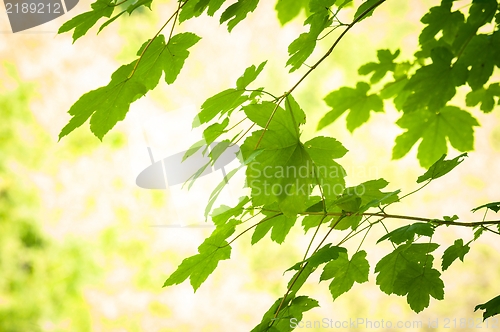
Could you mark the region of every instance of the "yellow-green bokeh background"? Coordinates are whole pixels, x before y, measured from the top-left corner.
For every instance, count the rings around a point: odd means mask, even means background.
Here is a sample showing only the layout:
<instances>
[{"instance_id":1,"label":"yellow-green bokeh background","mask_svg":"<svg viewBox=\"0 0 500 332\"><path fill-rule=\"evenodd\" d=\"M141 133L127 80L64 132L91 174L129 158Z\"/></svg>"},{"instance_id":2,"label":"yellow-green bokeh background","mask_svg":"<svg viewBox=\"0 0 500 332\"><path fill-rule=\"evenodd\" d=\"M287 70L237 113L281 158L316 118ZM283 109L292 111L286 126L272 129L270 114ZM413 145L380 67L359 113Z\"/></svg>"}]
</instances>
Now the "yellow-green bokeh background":
<instances>
[{"instance_id":1,"label":"yellow-green bokeh background","mask_svg":"<svg viewBox=\"0 0 500 332\"><path fill-rule=\"evenodd\" d=\"M0 13L0 298L0 331L248 331L259 322L262 315L277 298L283 295L289 277L282 272L301 258L311 235L296 227L282 247L265 238L252 248L249 235L242 236L233 247L232 260L223 262L195 294L188 282L164 289L162 283L184 258L193 254L210 229L151 227L169 221L176 212L193 218L202 210L209 193L207 186L200 186L186 194L179 191L148 191L134 186L137 167L148 163L147 154L138 155L137 145L146 152L146 145L136 140L144 122L152 121L166 112L198 108L206 98L232 85L247 66L269 60L266 69L254 84L278 95L291 87L306 69L288 75L285 67L288 44L303 30L302 17L280 29L274 10L274 1L266 1L230 34L216 20L205 16L181 25L175 31L193 31L203 38L195 47L176 83L171 86L161 83L156 90L133 105L126 119L118 124L101 142L92 136L87 123L58 143L56 136L69 119L67 110L84 93L106 84L111 74L120 64L132 61L141 44L153 35L175 9L175 1L153 2L153 12L141 11L117 21L96 36L95 28L73 45L70 34L56 35L57 28L66 20L88 9L90 2L82 1L69 14L39 27L16 34L10 33L5 12ZM478 324L482 313L472 311L475 306L499 294L498 238L487 233L474 245L463 263L455 263L442 276L446 286L444 302L432 300L429 307L418 315L410 311L405 298L382 294L375 284L373 269L376 262L392 249L388 244L374 245L384 230L373 230L363 245L371 265L370 280L332 302L326 283L318 284L319 275L312 276L302 292L320 301L321 307L306 313L303 320L352 319L420 321L423 328L403 329L417 331L445 331L445 320L473 319ZM312 138L317 122L328 109L322 99L327 93L344 85L354 85L359 79L356 69L363 63L374 60L377 48L402 49L402 58L409 59L417 47L419 19L437 0L407 2L387 1L374 16L353 29L329 58L297 90L295 97L306 112L308 121L302 136ZM482 214L471 214L471 208L499 199L500 126L498 109L486 116L474 108L473 113L482 126L476 130L475 149L457 169L420 192L391 208L390 212L431 218L457 214L464 220L481 220ZM351 151L340 161L348 172L349 185L382 177L390 182L388 189L408 192L417 188L415 180L423 171L416 162L415 149L402 160L391 161L391 151L395 137L402 132L393 122L400 116L388 105L386 113L373 115L369 123L350 134L345 128L343 118L320 133L338 138ZM445 244L437 250L438 256L459 237L467 241L473 236L469 229L440 228L432 240ZM168 148L185 149L187 141L198 140L195 132L186 131L173 138ZM310 61L319 58L335 38L334 33L322 41ZM439 321L439 329L427 329L428 320ZM462 105L465 93L459 89L455 104ZM154 141L156 133L148 132L139 137ZM404 221L392 220L386 223L394 229ZM346 247L355 251L360 239L356 239ZM332 234L332 242L342 239L342 234ZM346 9L346 22L354 14ZM192 114L187 112L184 120L189 122ZM494 330L483 324L481 331Z\"/></svg>"}]
</instances>

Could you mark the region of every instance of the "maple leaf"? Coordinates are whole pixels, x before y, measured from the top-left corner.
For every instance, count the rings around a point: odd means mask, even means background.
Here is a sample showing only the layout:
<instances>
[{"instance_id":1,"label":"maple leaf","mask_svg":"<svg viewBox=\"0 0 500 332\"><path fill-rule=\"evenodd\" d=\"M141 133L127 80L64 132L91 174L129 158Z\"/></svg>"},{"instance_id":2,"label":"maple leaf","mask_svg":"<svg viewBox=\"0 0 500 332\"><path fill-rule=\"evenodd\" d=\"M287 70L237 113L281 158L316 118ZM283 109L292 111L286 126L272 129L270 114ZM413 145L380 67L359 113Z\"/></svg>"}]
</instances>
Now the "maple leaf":
<instances>
[{"instance_id":1,"label":"maple leaf","mask_svg":"<svg viewBox=\"0 0 500 332\"><path fill-rule=\"evenodd\" d=\"M308 10L309 0L278 0L275 8L279 20L281 25L285 25L288 22L292 20L297 16L298 16L302 9Z\"/></svg>"},{"instance_id":2,"label":"maple leaf","mask_svg":"<svg viewBox=\"0 0 500 332\"><path fill-rule=\"evenodd\" d=\"M236 83L236 88L227 89L207 99L201 106L201 110L197 115L193 123L194 128L210 121L217 116L221 116L231 112L242 104L251 99L251 97L245 95L245 90L248 85L254 81L261 72L267 62L263 61L257 68L254 64L246 69L242 76L239 77Z\"/></svg>"},{"instance_id":3,"label":"maple leaf","mask_svg":"<svg viewBox=\"0 0 500 332\"><path fill-rule=\"evenodd\" d=\"M59 34L70 31L70 30L74 29L72 37L74 42L81 37L87 33L89 29L93 27L101 18L105 17L109 18L112 14L114 10L115 6L112 0L98 0L90 5L93 10L78 15L74 17L70 20L66 22L59 28L58 33Z\"/></svg>"},{"instance_id":4,"label":"maple leaf","mask_svg":"<svg viewBox=\"0 0 500 332\"><path fill-rule=\"evenodd\" d=\"M378 82L390 71L394 72L396 69L396 63L393 61L399 56L400 52L399 50L396 50L393 55L389 50L378 50L377 53L378 63L374 62L370 62L362 66L358 70L359 75L367 75L373 72L369 82L373 84Z\"/></svg>"},{"instance_id":5,"label":"maple leaf","mask_svg":"<svg viewBox=\"0 0 500 332\"><path fill-rule=\"evenodd\" d=\"M183 283L188 277L195 292L201 285L216 268L219 262L230 258L231 248L225 240L234 233L236 225L242 224L240 220L231 219L224 223L220 222L214 231L198 248L199 254L189 257L183 260L176 270L165 282L163 287Z\"/></svg>"},{"instance_id":6,"label":"maple leaf","mask_svg":"<svg viewBox=\"0 0 500 332\"><path fill-rule=\"evenodd\" d=\"M348 110L350 111L346 118L348 130L352 132L370 119L370 111L379 112L383 112L383 101L378 95L374 94L368 95L367 93L370 89L370 85L364 82L358 82L355 89L347 87L344 87L332 92L325 97L325 102L332 107L332 111L328 112L320 121L318 124L317 131L332 123Z\"/></svg>"},{"instance_id":7,"label":"maple leaf","mask_svg":"<svg viewBox=\"0 0 500 332\"><path fill-rule=\"evenodd\" d=\"M419 36L419 42L422 48L426 48L426 44L432 42L438 33L442 31L442 39L451 45L459 29L464 22L465 18L463 14L459 11L450 11L453 4L453 1L442 1L440 6L432 7L427 14L422 17L421 22L427 25L422 31Z\"/></svg>"},{"instance_id":8,"label":"maple leaf","mask_svg":"<svg viewBox=\"0 0 500 332\"><path fill-rule=\"evenodd\" d=\"M417 156L420 162L423 167L429 167L444 154L447 152L447 139L454 148L460 151L469 151L473 149L474 138L473 133L473 126L480 126L477 121L470 113L453 106L446 106L438 112L422 111L423 110L404 114L396 123L407 131L396 138L396 143L393 149L393 159L398 159L404 156L418 140L422 139L419 147Z\"/></svg>"},{"instance_id":9,"label":"maple leaf","mask_svg":"<svg viewBox=\"0 0 500 332\"><path fill-rule=\"evenodd\" d=\"M420 68L416 72L409 80L404 89L409 91L410 93L403 105L402 109L406 113L413 112L422 109L427 109L431 111L437 111L445 106L448 101L456 94L456 86L464 84L466 79L467 71L465 66L457 63L452 66L451 62L453 58L453 54L446 48L442 47L436 47L431 52L432 64Z\"/></svg>"},{"instance_id":10,"label":"maple leaf","mask_svg":"<svg viewBox=\"0 0 500 332\"><path fill-rule=\"evenodd\" d=\"M466 106L475 106L481 104L480 108L483 112L488 113L494 109L495 105L495 97L497 100L497 105L500 105L500 83L493 83L488 86L488 88L481 87L481 88L474 90L468 93L466 97Z\"/></svg>"},{"instance_id":11,"label":"maple leaf","mask_svg":"<svg viewBox=\"0 0 500 332\"><path fill-rule=\"evenodd\" d=\"M445 271L458 257L463 263L464 257L465 255L469 252L470 248L468 244L463 245L463 240L461 239L457 239L452 246L448 247L444 252L442 258L442 270Z\"/></svg>"},{"instance_id":12,"label":"maple leaf","mask_svg":"<svg viewBox=\"0 0 500 332\"><path fill-rule=\"evenodd\" d=\"M401 271L394 284L394 290L397 295L407 295L407 301L411 308L417 313L429 306L430 298L431 296L438 300L442 300L444 297L444 284L440 277L441 274L437 270L432 268L428 265L423 266L415 264L409 264L407 268Z\"/></svg>"},{"instance_id":13,"label":"maple leaf","mask_svg":"<svg viewBox=\"0 0 500 332\"><path fill-rule=\"evenodd\" d=\"M359 251L352 256L351 260L348 259L347 253L341 252L337 258L328 262L325 266L320 278L320 280L326 280L334 278L330 284L329 288L334 300L344 293L351 289L355 282L360 283L368 281L369 265L368 261L366 259L366 251Z\"/></svg>"},{"instance_id":14,"label":"maple leaf","mask_svg":"<svg viewBox=\"0 0 500 332\"><path fill-rule=\"evenodd\" d=\"M314 12L308 17L304 23L304 25L310 25L310 29L309 32L300 34L298 38L291 42L288 48L288 52L290 56L286 64L287 66L291 66L290 73L300 68L302 65L312 53L315 48L317 40L321 32L333 22L328 11L328 6L317 5L310 8Z\"/></svg>"},{"instance_id":15,"label":"maple leaf","mask_svg":"<svg viewBox=\"0 0 500 332\"><path fill-rule=\"evenodd\" d=\"M141 54L149 43L149 47L141 59L136 60L129 64L122 66L112 74L110 83L106 86L86 93L70 108L69 113L73 117L63 129L59 135L59 140L84 123L90 118L90 129L101 140L107 132L115 126L117 122L124 119L129 110L131 103L145 95L150 90L156 87L162 74L164 73L166 82L170 84L174 82L181 70L186 59L189 55L188 49L199 41L201 38L192 33L183 33L173 36L167 44L163 35L159 35L151 43L145 42L137 54Z\"/></svg>"},{"instance_id":16,"label":"maple leaf","mask_svg":"<svg viewBox=\"0 0 500 332\"><path fill-rule=\"evenodd\" d=\"M434 233L434 228L431 224L427 223L420 222L404 226L394 230L380 238L377 242L378 243L384 240L388 239L392 242L396 244L400 244L404 242L413 242L416 234L431 237Z\"/></svg>"},{"instance_id":17,"label":"maple leaf","mask_svg":"<svg viewBox=\"0 0 500 332\"><path fill-rule=\"evenodd\" d=\"M488 81L492 74L495 66L500 67L500 32L497 31L491 35L480 34L473 36L457 62L457 64L470 68L468 75L467 82L472 89L475 90L480 88Z\"/></svg>"},{"instance_id":18,"label":"maple leaf","mask_svg":"<svg viewBox=\"0 0 500 332\"><path fill-rule=\"evenodd\" d=\"M229 6L222 14L220 20L221 24L227 21L228 31L231 32L234 27L240 22L245 19L248 14L256 9L259 2L259 0L238 0L237 2Z\"/></svg>"},{"instance_id":19,"label":"maple leaf","mask_svg":"<svg viewBox=\"0 0 500 332\"><path fill-rule=\"evenodd\" d=\"M479 310L477 309L485 310L483 314L483 320L485 320L490 317L494 316L500 313L500 295L485 303L477 305L474 310L475 311Z\"/></svg>"}]
</instances>

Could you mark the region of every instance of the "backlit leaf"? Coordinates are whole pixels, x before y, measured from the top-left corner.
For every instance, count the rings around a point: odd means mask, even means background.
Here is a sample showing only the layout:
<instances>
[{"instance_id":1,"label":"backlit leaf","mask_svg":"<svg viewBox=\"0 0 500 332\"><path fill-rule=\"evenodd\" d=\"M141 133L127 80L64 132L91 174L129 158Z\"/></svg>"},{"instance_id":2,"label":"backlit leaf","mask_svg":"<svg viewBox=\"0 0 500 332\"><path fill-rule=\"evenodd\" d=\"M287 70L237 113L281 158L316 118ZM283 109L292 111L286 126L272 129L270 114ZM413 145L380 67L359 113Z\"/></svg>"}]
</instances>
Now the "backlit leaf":
<instances>
[{"instance_id":1,"label":"backlit leaf","mask_svg":"<svg viewBox=\"0 0 500 332\"><path fill-rule=\"evenodd\" d=\"M467 157L467 153L464 153L450 160L445 160L446 155L444 155L437 161L421 176L417 178L417 183L421 183L427 180L436 179L448 173L452 170L462 162L463 162L463 157Z\"/></svg>"},{"instance_id":2,"label":"backlit leaf","mask_svg":"<svg viewBox=\"0 0 500 332\"><path fill-rule=\"evenodd\" d=\"M468 252L469 252L470 248L468 244L463 245L463 240L461 239L457 239L452 246L448 247L444 252L443 256L442 257L442 270L445 271L458 257L463 263L464 257Z\"/></svg>"},{"instance_id":3,"label":"backlit leaf","mask_svg":"<svg viewBox=\"0 0 500 332\"><path fill-rule=\"evenodd\" d=\"M303 33L289 45L288 50L290 57L285 65L291 66L290 73L300 68L312 53L315 48L318 37L323 30L330 25L332 21L328 9L324 8L319 11L315 12L310 16L307 19L304 24L310 25L310 29L308 33Z\"/></svg>"},{"instance_id":4,"label":"backlit leaf","mask_svg":"<svg viewBox=\"0 0 500 332\"><path fill-rule=\"evenodd\" d=\"M339 90L331 92L325 99L326 103L332 108L332 111L328 112L320 121L317 129L319 130L337 120L342 114L348 110L350 110L346 118L347 124L347 129L352 132L370 119L370 111L379 112L383 112L384 111L382 99L378 95L374 94L369 95L367 94L370 88L369 84L362 82L358 82L355 89L346 87L340 88Z\"/></svg>"},{"instance_id":5,"label":"backlit leaf","mask_svg":"<svg viewBox=\"0 0 500 332\"><path fill-rule=\"evenodd\" d=\"M452 147L462 152L472 150L474 141L474 131L473 127L479 125L476 119L467 112L456 107L450 106L446 106L437 113L426 111L420 111L404 114L396 123L407 131L396 138L396 143L393 149L393 159L397 159L401 158L409 152L412 147L421 139L417 156L420 162L423 167L429 167L444 154L447 154L447 140L451 143Z\"/></svg>"},{"instance_id":6,"label":"backlit leaf","mask_svg":"<svg viewBox=\"0 0 500 332\"><path fill-rule=\"evenodd\" d=\"M444 284L440 277L440 272L432 268L430 264L425 265L409 264L406 268L399 273L399 275L394 284L394 290L397 295L407 295L407 301L411 308L417 313L429 306L430 298L431 296L438 300L442 300L444 297Z\"/></svg>"},{"instance_id":7,"label":"backlit leaf","mask_svg":"<svg viewBox=\"0 0 500 332\"><path fill-rule=\"evenodd\" d=\"M326 264L319 280L326 280L334 278L330 284L329 288L334 300L344 293L350 290L354 284L354 282L361 283L368 281L369 268L369 264L366 258L366 251L359 251L353 255L351 260L348 259L347 253L340 253L338 258L335 259Z\"/></svg>"},{"instance_id":8,"label":"backlit leaf","mask_svg":"<svg viewBox=\"0 0 500 332\"><path fill-rule=\"evenodd\" d=\"M477 305L474 310L475 311L479 310L477 309L485 310L483 314L483 320L485 320L490 317L492 317L500 313L500 295L485 303Z\"/></svg>"},{"instance_id":9,"label":"backlit leaf","mask_svg":"<svg viewBox=\"0 0 500 332\"><path fill-rule=\"evenodd\" d=\"M394 63L394 59L397 58L401 51L397 50L393 54L388 50L377 50L377 57L380 62L371 62L366 64L362 66L357 70L360 75L367 75L373 73L370 79L370 83L374 84L378 82L390 71L394 72L396 68L396 63Z\"/></svg>"},{"instance_id":10,"label":"backlit leaf","mask_svg":"<svg viewBox=\"0 0 500 332\"><path fill-rule=\"evenodd\" d=\"M236 226L242 222L231 218L227 223L219 224L212 234L198 247L198 254L185 259L182 262L176 270L165 282L163 287L181 283L189 278L195 292L207 278L216 268L219 262L230 258L231 248L226 241L234 232Z\"/></svg>"},{"instance_id":11,"label":"backlit leaf","mask_svg":"<svg viewBox=\"0 0 500 332\"><path fill-rule=\"evenodd\" d=\"M387 239L396 244L400 244L407 241L414 242L415 235L419 235L431 237L434 233L434 227L429 223L418 222L420 223L416 223L400 227L400 228L396 229L385 235L376 242L378 243Z\"/></svg>"},{"instance_id":12,"label":"backlit leaf","mask_svg":"<svg viewBox=\"0 0 500 332\"><path fill-rule=\"evenodd\" d=\"M129 64L122 66L112 74L111 81L108 85L86 93L70 108L69 113L72 117L69 123L64 127L59 135L59 140L84 123L90 118L90 129L100 140L119 121L123 120L129 110L130 104L143 96L150 90L155 88L162 74L165 73L165 80L170 84L175 81L189 54L188 49L199 41L199 37L192 33L182 33L172 37L169 43L165 43L164 35L160 35L152 41L136 68L136 60ZM147 44L146 42L137 53L140 54Z\"/></svg>"},{"instance_id":13,"label":"backlit leaf","mask_svg":"<svg viewBox=\"0 0 500 332\"><path fill-rule=\"evenodd\" d=\"M222 14L220 20L221 24L227 21L228 31L231 32L234 27L245 18L249 13L254 11L257 7L259 0L238 0L237 2L229 6Z\"/></svg>"},{"instance_id":14,"label":"backlit leaf","mask_svg":"<svg viewBox=\"0 0 500 332\"><path fill-rule=\"evenodd\" d=\"M302 9L307 10L309 2L309 0L278 0L275 9L277 13L278 18L281 24L284 25L288 22L292 20L297 16L298 16Z\"/></svg>"},{"instance_id":15,"label":"backlit leaf","mask_svg":"<svg viewBox=\"0 0 500 332\"><path fill-rule=\"evenodd\" d=\"M495 84L490 84L488 88L486 89L482 87L476 90L469 92L466 97L466 106L475 106L481 104L480 108L483 112L487 113L491 112L494 108L495 104L500 105L500 83L493 83Z\"/></svg>"},{"instance_id":16,"label":"backlit leaf","mask_svg":"<svg viewBox=\"0 0 500 332\"><path fill-rule=\"evenodd\" d=\"M110 18L115 8L112 0L98 0L91 5L92 10L78 15L74 17L70 20L64 23L58 30L58 34L64 33L74 29L72 37L74 42L79 38L86 34L88 30L96 24L98 20L104 17Z\"/></svg>"},{"instance_id":17,"label":"backlit leaf","mask_svg":"<svg viewBox=\"0 0 500 332\"><path fill-rule=\"evenodd\" d=\"M456 94L456 87L465 83L466 75L466 67L458 63L452 66L451 62L453 58L453 54L447 49L439 46L431 51L432 64L420 68L416 72L409 80L404 89L410 91L410 94L403 105L403 111L407 113L423 109L427 109L431 111L438 111L445 106L448 101Z\"/></svg>"}]
</instances>

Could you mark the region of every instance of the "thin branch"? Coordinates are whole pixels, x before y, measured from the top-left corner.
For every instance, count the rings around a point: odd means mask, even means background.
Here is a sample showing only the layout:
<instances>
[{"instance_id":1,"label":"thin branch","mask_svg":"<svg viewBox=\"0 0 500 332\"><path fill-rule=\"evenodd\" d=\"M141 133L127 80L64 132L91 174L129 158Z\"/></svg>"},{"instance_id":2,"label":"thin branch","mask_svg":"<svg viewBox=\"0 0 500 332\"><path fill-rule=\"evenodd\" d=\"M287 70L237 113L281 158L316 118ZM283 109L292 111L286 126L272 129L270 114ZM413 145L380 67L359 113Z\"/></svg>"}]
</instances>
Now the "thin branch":
<instances>
[{"instance_id":1,"label":"thin branch","mask_svg":"<svg viewBox=\"0 0 500 332\"><path fill-rule=\"evenodd\" d=\"M290 284L284 296L283 297L281 302L275 313L274 318L276 319L287 297L295 283L298 278L304 270L305 268L308 264L308 262L306 262L300 269ZM323 238L322 240L311 256L319 250L321 246L330 234L332 231L337 225L345 216L345 215L341 216L340 216L338 220L332 225L330 229L327 233ZM273 320L269 326L273 325L275 320Z\"/></svg>"},{"instance_id":2,"label":"thin branch","mask_svg":"<svg viewBox=\"0 0 500 332\"><path fill-rule=\"evenodd\" d=\"M257 149L260 144L267 129L280 103L300 85L310 73L326 59L333 51L338 44L351 28L362 19L370 12L387 0L379 0L378 2L368 8L352 21L340 35L333 44L327 52L306 72L299 80L289 91L284 93L279 99L276 104L276 106L271 115L256 145L255 149Z\"/></svg>"},{"instance_id":3,"label":"thin branch","mask_svg":"<svg viewBox=\"0 0 500 332\"><path fill-rule=\"evenodd\" d=\"M333 44L327 52L303 75L299 80L285 95L291 94L305 79L308 75L328 57L333 51L338 44L351 28L362 19L370 12L387 0L381 0L371 6L362 13L352 21L340 35Z\"/></svg>"},{"instance_id":4,"label":"thin branch","mask_svg":"<svg viewBox=\"0 0 500 332\"><path fill-rule=\"evenodd\" d=\"M361 213L337 212L327 212L326 215L335 216L371 216L380 217L384 219L388 218L391 219L400 219L407 220L420 221L434 223L440 225L449 225L469 227L475 227L485 225L500 225L500 220L479 221L465 222L448 221L430 218L416 217L414 216L396 215L384 213L371 213L367 212ZM324 212L300 212L297 214L304 215L324 215ZM279 212L281 211L266 209L266 211L273 212Z\"/></svg>"}]
</instances>

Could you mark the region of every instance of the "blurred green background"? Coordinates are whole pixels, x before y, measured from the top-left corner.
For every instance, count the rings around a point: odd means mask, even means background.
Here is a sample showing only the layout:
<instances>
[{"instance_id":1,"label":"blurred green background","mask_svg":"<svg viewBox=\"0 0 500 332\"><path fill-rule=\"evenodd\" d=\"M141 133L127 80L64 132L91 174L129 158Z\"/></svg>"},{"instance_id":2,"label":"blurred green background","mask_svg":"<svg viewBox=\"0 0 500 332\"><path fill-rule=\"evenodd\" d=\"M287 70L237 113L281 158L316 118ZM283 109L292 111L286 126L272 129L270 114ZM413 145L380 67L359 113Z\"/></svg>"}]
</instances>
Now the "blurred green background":
<instances>
[{"instance_id":1,"label":"blurred green background","mask_svg":"<svg viewBox=\"0 0 500 332\"><path fill-rule=\"evenodd\" d=\"M168 222L174 214L186 210L172 205L179 191L148 191L135 186L136 166L150 161L138 160L132 138L140 123L186 106L199 107L206 98L232 85L247 66L269 60L266 70L256 84L276 94L289 90L302 72L289 75L284 67L288 44L303 30L302 17L280 29L271 2L266 2L231 34L215 20L205 17L183 24L175 31L192 31L204 38L194 48L178 81L172 87L164 84L132 106L128 116L101 142L91 134L87 123L59 143L56 136L69 119L66 111L84 93L107 83L112 72L121 64L132 60L143 41L151 37L177 6L174 1L153 2L153 12L139 11L108 27L96 37L94 29L73 45L70 35L55 35L58 28L65 20L89 9L90 2L82 1L68 15L23 33L12 34L2 16L0 51L0 331L249 331L276 298L282 296L289 276L282 272L301 258L311 235L296 227L282 247L265 239L253 248L249 243L250 235L241 237L234 247L231 260L223 262L195 295L188 283L166 289L161 288L163 282L184 258L193 254L211 228L173 228L152 226ZM487 233L473 246L464 263L456 263L442 276L446 284L444 301L432 301L428 309L417 315L409 310L405 298L385 295L376 287L374 274L370 274L370 282L359 285L333 303L326 284L318 284L314 275L303 291L320 301L321 308L306 313L303 320L352 319L419 321L423 326L404 331L445 331L445 319L469 319L479 323L481 313L472 311L475 305L486 301L500 293L496 281L500 276L498 260L499 240ZM303 136L314 135L317 122L328 109L321 99L331 90L358 82L357 69L363 63L374 60L377 48L402 49L402 58L409 58L416 49L420 18L435 1L388 2L375 15L353 30L317 72L297 91L296 98L309 117ZM471 214L470 209L487 202L499 201L500 127L498 111L486 116L475 109L474 114L482 125L476 132L475 150L459 168L418 194L391 208L390 212L431 218L457 214L464 220L478 220L483 216ZM416 162L415 151L400 161L390 160L394 139L401 131L393 122L400 116L389 106L386 113L373 116L370 122L352 135L346 131L343 120L321 132L340 140L350 151L341 162L347 171L350 185L382 176L391 183L388 189L408 192L417 188L415 180L423 171ZM211 188L198 187L183 196L184 204L194 211L202 211ZM364 246L372 265L391 250L390 245L373 245L381 233L369 234ZM473 234L468 229L439 229L433 240L451 245L458 236L469 241ZM311 59L315 59L330 46L334 34L325 40ZM187 131L173 140L198 139L193 132ZM440 329L431 329L427 324L438 319ZM463 91L458 91L457 104L464 98ZM395 228L402 222L393 220L389 227ZM346 10L346 22L353 14L353 10ZM481 331L494 330L483 325Z\"/></svg>"}]
</instances>

